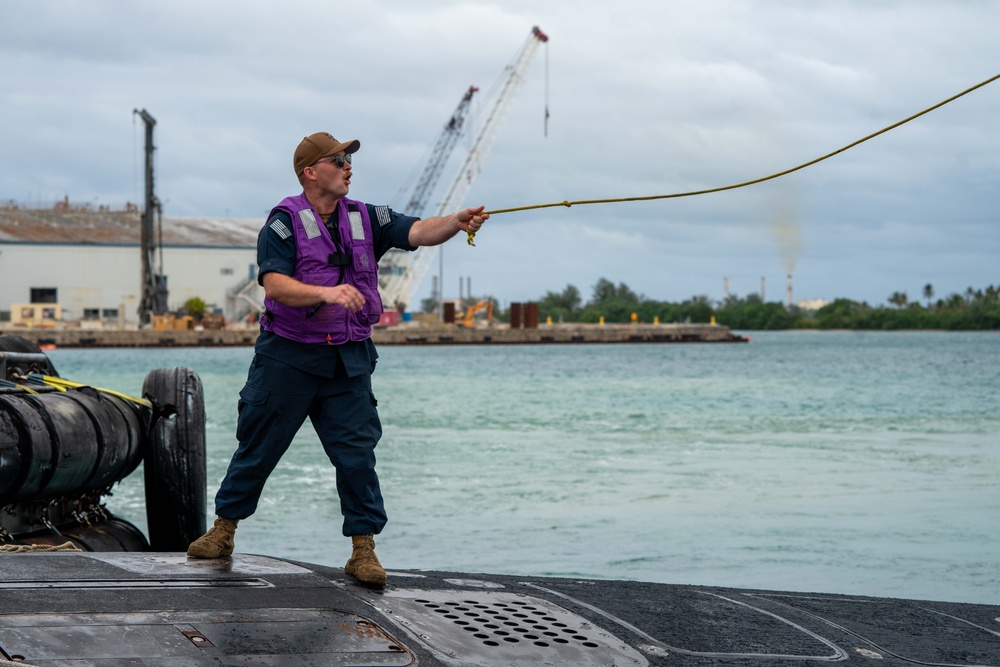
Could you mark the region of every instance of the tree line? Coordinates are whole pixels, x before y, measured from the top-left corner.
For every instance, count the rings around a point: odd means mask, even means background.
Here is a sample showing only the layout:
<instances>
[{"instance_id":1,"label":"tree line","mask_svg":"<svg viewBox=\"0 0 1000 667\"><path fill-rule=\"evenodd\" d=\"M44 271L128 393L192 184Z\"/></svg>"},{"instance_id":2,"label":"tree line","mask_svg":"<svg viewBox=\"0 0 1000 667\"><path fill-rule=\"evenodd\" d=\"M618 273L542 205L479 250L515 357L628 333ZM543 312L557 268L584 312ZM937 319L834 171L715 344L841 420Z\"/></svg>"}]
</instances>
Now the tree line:
<instances>
[{"instance_id":1,"label":"tree line","mask_svg":"<svg viewBox=\"0 0 1000 667\"><path fill-rule=\"evenodd\" d=\"M957 330L1000 330L1000 287L992 286L977 290L969 287L964 294L955 293L935 301L933 285L924 286L922 300L910 300L905 292L895 292L889 296L887 306L875 306L845 298L839 298L817 310L808 310L778 302L764 302L757 293L741 297L731 295L721 302L713 302L706 296L695 296L679 303L660 301L637 294L624 283L616 283L602 277L594 287L590 299L585 302L577 286L569 285L561 292L547 292L537 301L540 321L558 323L609 323L631 323L634 317L640 323L708 323L713 320L732 329L755 330L811 329L854 329L879 330L924 329ZM508 319L508 312L495 309L494 313L502 322ZM424 307L430 313L432 304L425 302Z\"/></svg>"}]
</instances>

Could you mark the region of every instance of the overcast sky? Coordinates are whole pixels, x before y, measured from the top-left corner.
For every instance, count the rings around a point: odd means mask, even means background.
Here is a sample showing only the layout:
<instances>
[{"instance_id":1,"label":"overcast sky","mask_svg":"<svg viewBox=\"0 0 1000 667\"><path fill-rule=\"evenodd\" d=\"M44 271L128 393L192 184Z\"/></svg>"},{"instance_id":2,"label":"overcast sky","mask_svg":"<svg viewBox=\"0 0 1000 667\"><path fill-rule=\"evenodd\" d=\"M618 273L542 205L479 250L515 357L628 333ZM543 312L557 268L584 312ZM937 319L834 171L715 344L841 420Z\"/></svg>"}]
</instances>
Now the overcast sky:
<instances>
[{"instance_id":1,"label":"overcast sky","mask_svg":"<svg viewBox=\"0 0 1000 667\"><path fill-rule=\"evenodd\" d=\"M298 192L290 155L302 136L321 130L361 142L350 196L377 204L397 201L400 187L423 160L469 84L481 87L479 114L489 111L487 95L536 24L552 38L539 52L466 201L493 209L556 201L665 194L729 185L783 170L828 153L1000 73L1000 1L716 0L705 2L563 0L326 2L298 0L232 3L4 0L0 5L0 199L36 205L63 198L119 207L142 198L142 125L132 110L145 107L155 118L157 191L167 216L261 217L282 197ZM765 276L768 300L785 300L785 274L794 272L796 300L846 297L881 305L896 290L919 300L928 282L939 296L1000 283L1000 81L876 139L791 176L732 192L661 201L559 208L494 216L471 249L460 237L445 245L444 296L457 296L459 277L471 279L473 293L522 302L575 284L587 299L601 276L653 299L675 301L699 294L720 301L725 277L733 294L757 293ZM455 174L466 140L445 172L437 197ZM542 134L546 98L551 113L547 137ZM428 275L417 298L430 292Z\"/></svg>"}]
</instances>

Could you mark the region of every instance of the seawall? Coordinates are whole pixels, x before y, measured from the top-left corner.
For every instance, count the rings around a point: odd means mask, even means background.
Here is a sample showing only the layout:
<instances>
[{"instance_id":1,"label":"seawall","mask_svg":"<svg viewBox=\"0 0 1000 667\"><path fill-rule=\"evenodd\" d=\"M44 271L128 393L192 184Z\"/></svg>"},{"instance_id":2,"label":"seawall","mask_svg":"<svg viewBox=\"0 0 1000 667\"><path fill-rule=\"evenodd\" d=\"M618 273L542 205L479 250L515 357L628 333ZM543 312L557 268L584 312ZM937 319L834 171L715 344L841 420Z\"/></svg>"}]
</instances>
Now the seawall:
<instances>
[{"instance_id":1,"label":"seawall","mask_svg":"<svg viewBox=\"0 0 1000 667\"><path fill-rule=\"evenodd\" d=\"M728 327L708 324L606 325L566 324L513 329L506 325L471 328L454 325L440 325L434 326L405 324L391 327L379 327L374 330L372 338L377 345L561 344L630 343L700 343L747 342L747 338L734 335ZM110 329L2 328L0 334L18 335L43 347L180 347L207 346L252 346L258 334L257 328L156 330L152 329Z\"/></svg>"}]
</instances>

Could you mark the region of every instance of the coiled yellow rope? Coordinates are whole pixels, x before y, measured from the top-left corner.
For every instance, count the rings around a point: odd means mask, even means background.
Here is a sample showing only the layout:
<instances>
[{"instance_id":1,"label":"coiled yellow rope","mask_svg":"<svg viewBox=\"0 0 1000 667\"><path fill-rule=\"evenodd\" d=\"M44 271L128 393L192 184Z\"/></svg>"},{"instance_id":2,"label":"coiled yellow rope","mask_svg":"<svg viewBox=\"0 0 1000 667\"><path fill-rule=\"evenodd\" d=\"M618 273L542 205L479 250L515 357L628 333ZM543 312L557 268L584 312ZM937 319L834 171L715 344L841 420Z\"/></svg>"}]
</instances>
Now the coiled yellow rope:
<instances>
[{"instance_id":1,"label":"coiled yellow rope","mask_svg":"<svg viewBox=\"0 0 1000 667\"><path fill-rule=\"evenodd\" d=\"M951 97L928 108L823 156L789 169L763 177L731 185L701 190L659 195L600 199L555 202L487 211L490 216L506 213L563 206L568 207L576 205L645 201L701 195L740 188L778 178L818 163L852 148L862 143L896 128L947 104L1000 78L998 74ZM470 234L470 244L474 235Z\"/></svg>"}]
</instances>

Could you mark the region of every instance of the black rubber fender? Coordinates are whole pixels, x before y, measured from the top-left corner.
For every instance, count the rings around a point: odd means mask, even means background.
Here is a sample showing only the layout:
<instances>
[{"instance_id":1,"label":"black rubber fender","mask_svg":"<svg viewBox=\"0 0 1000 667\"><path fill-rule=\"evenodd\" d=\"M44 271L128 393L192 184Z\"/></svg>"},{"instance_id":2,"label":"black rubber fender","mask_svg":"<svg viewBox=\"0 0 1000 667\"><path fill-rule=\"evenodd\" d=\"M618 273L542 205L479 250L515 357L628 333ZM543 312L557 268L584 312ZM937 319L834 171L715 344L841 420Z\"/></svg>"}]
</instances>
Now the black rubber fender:
<instances>
[{"instance_id":1,"label":"black rubber fender","mask_svg":"<svg viewBox=\"0 0 1000 667\"><path fill-rule=\"evenodd\" d=\"M48 357L37 344L21 336L10 334L0 335L0 352L6 352L31 355L38 361L27 362L23 361L12 364L23 373L40 371L51 376L58 377L57 371Z\"/></svg>"},{"instance_id":2,"label":"black rubber fender","mask_svg":"<svg viewBox=\"0 0 1000 667\"><path fill-rule=\"evenodd\" d=\"M42 353L41 349L33 342L18 335L5 334L0 336L0 351L28 353Z\"/></svg>"},{"instance_id":3,"label":"black rubber fender","mask_svg":"<svg viewBox=\"0 0 1000 667\"><path fill-rule=\"evenodd\" d=\"M191 542L206 531L207 484L204 395L200 378L193 370L181 367L150 370L143 383L143 396L152 402L154 407L144 459L145 496L150 548L154 551L184 552Z\"/></svg>"},{"instance_id":4,"label":"black rubber fender","mask_svg":"<svg viewBox=\"0 0 1000 667\"><path fill-rule=\"evenodd\" d=\"M6 412L0 409L0 505L5 505L9 503L14 493L23 482L22 461L22 455L19 447L21 439L19 427Z\"/></svg>"},{"instance_id":5,"label":"black rubber fender","mask_svg":"<svg viewBox=\"0 0 1000 667\"><path fill-rule=\"evenodd\" d=\"M38 545L57 546L69 541L85 552L140 552L149 550L149 545L145 537L138 528L121 518L111 515L106 519L92 525L68 524L59 527L59 533L46 530L18 536L16 543L26 545Z\"/></svg>"},{"instance_id":6,"label":"black rubber fender","mask_svg":"<svg viewBox=\"0 0 1000 667\"><path fill-rule=\"evenodd\" d=\"M24 401L33 405L37 412L43 435L42 446L51 451L51 475L46 478L44 486L31 495L54 497L79 491L92 490L88 485L99 459L100 445L95 425L80 403L66 398L61 392L24 397ZM13 401L14 397L7 399Z\"/></svg>"},{"instance_id":7,"label":"black rubber fender","mask_svg":"<svg viewBox=\"0 0 1000 667\"><path fill-rule=\"evenodd\" d=\"M119 398L102 394L88 387L66 391L32 395L0 395L0 506L12 501L62 497L106 488L125 477L137 468L142 459L143 435L142 418L135 408Z\"/></svg>"},{"instance_id":8,"label":"black rubber fender","mask_svg":"<svg viewBox=\"0 0 1000 667\"><path fill-rule=\"evenodd\" d=\"M98 448L94 469L84 490L99 490L127 476L138 466L140 459L136 439L136 435L133 431L134 423L130 423L127 412L118 409L115 403L126 403L120 399L103 394L89 387L83 387L79 389L63 392L60 395L79 404L94 426Z\"/></svg>"},{"instance_id":9,"label":"black rubber fender","mask_svg":"<svg viewBox=\"0 0 1000 667\"><path fill-rule=\"evenodd\" d=\"M22 396L0 395L0 506L5 506L20 498L36 493L48 483L55 469L55 458L47 428L37 409Z\"/></svg>"},{"instance_id":10,"label":"black rubber fender","mask_svg":"<svg viewBox=\"0 0 1000 667\"><path fill-rule=\"evenodd\" d=\"M77 526L63 530L63 536L67 537L85 551L102 552L139 552L148 550L149 546L147 541L140 530L130 523L117 517L111 516L107 520L91 525Z\"/></svg>"}]
</instances>

